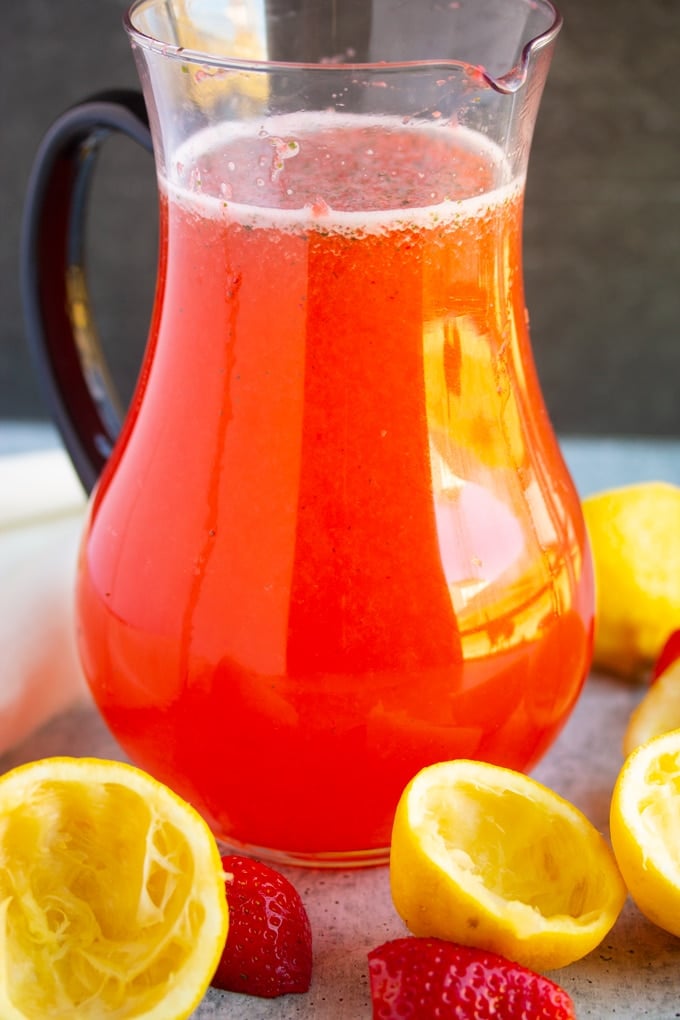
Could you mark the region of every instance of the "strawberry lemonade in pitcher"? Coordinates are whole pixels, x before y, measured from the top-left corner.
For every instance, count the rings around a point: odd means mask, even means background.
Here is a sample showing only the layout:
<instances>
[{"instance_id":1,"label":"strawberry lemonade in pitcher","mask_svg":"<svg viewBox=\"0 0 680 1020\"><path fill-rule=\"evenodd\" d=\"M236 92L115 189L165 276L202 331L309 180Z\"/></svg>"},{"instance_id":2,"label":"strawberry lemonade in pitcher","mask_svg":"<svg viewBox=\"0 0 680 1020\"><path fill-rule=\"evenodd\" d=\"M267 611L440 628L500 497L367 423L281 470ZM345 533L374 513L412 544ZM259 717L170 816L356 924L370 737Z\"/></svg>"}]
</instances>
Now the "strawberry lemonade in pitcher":
<instances>
[{"instance_id":1,"label":"strawberry lemonade in pitcher","mask_svg":"<svg viewBox=\"0 0 680 1020\"><path fill-rule=\"evenodd\" d=\"M407 781L427 763L464 756L528 770L550 746L577 699L590 662L593 602L592 573L579 504L546 414L530 351L522 278L522 209L530 133L560 18L549 3L462 3L426 16L431 40L381 42L376 25L395 4L373 4L373 34L361 33L354 55L317 52L286 59L272 29L256 54L231 56L222 31L178 18L172 39L155 0L134 4L127 21L144 86L157 164L160 211L159 272L149 342L134 400L92 496L79 567L77 594L78 637L84 669L103 716L129 756L196 805L222 841L286 862L345 866L385 861L396 802ZM518 21L511 54L493 31L490 55L473 57L481 21L502 9ZM475 38L458 57L455 24L473 30Z\"/></svg>"}]
</instances>

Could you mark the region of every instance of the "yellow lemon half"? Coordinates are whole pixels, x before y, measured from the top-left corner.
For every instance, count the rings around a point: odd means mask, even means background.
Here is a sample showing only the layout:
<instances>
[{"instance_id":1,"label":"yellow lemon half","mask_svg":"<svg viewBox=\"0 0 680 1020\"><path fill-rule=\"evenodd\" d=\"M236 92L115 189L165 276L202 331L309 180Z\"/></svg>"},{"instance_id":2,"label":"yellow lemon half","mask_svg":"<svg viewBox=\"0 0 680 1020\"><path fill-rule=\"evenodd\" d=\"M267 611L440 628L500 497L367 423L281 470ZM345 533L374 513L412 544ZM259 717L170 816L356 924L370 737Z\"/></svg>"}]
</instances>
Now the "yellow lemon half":
<instances>
[{"instance_id":1,"label":"yellow lemon half","mask_svg":"<svg viewBox=\"0 0 680 1020\"><path fill-rule=\"evenodd\" d=\"M5 1020L133 1020L178 1020L189 1016L201 1000L217 966L226 938L228 919L222 869L217 844L203 819L183 800L139 769L119 762L91 759L51 758L24 765L0 777L0 1016Z\"/></svg>"},{"instance_id":2,"label":"yellow lemon half","mask_svg":"<svg viewBox=\"0 0 680 1020\"><path fill-rule=\"evenodd\" d=\"M575 807L527 775L477 761L457 760L429 766L416 775L402 794L395 817L391 847L390 876L393 903L412 934L446 939L491 950L536 970L560 968L584 956L600 942L616 921L626 897L626 890L609 847L587 818Z\"/></svg>"},{"instance_id":3,"label":"yellow lemon half","mask_svg":"<svg viewBox=\"0 0 680 1020\"><path fill-rule=\"evenodd\" d=\"M626 760L616 782L612 799L610 821L612 844L622 874L633 899L643 914L655 924L680 937L680 841L679 837L680 811L680 730L674 730L655 737L632 752Z\"/></svg>"},{"instance_id":4,"label":"yellow lemon half","mask_svg":"<svg viewBox=\"0 0 680 1020\"><path fill-rule=\"evenodd\" d=\"M680 660L677 660L652 683L637 706L631 714L623 738L623 752L626 757L639 746L654 737L680 727Z\"/></svg>"},{"instance_id":5,"label":"yellow lemon half","mask_svg":"<svg viewBox=\"0 0 680 1020\"><path fill-rule=\"evenodd\" d=\"M583 509L591 544L594 564L597 600L594 657L595 664L620 675L632 675L640 672L655 659L669 634L680 625L680 487L660 482L646 482L597 493L583 500Z\"/></svg>"}]
</instances>

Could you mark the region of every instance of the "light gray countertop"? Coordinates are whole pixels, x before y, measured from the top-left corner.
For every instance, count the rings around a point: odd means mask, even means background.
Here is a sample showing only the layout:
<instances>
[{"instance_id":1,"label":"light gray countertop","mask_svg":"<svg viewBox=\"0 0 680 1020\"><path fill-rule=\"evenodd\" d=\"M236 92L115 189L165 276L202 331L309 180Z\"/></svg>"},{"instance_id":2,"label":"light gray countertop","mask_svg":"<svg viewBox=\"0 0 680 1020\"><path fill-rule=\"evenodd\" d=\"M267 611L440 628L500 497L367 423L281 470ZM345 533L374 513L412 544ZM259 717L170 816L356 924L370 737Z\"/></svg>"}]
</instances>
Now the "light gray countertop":
<instances>
[{"instance_id":1,"label":"light gray countertop","mask_svg":"<svg viewBox=\"0 0 680 1020\"><path fill-rule=\"evenodd\" d=\"M366 954L372 947L406 933L391 904L386 867L360 871L323 871L287 870L308 908L314 936L314 979L309 994L267 1001L210 990L194 1017L263 1020L371 1020ZM572 994L579 1018L594 1017L600 1020L648 1017L667 1020L680 1016L680 941L647 923L629 899L611 934L585 959L551 976ZM622 762L621 739L630 712L641 695L641 689L603 675L592 674L574 711L559 739L533 774L578 806L602 832L607 833L610 792ZM680 483L680 442L635 440L631 441L564 439L563 448L581 495L613 485L653 478ZM116 757L121 754L83 690L77 690L66 707L57 705L53 715L0 756L0 772L24 761L59 753ZM11 556L30 526L30 544L51 539L64 546L64 539L76 537L82 511L77 488L70 479L58 515L20 527L0 524L0 595L18 561ZM0 511L6 494L0 486Z\"/></svg>"}]
</instances>

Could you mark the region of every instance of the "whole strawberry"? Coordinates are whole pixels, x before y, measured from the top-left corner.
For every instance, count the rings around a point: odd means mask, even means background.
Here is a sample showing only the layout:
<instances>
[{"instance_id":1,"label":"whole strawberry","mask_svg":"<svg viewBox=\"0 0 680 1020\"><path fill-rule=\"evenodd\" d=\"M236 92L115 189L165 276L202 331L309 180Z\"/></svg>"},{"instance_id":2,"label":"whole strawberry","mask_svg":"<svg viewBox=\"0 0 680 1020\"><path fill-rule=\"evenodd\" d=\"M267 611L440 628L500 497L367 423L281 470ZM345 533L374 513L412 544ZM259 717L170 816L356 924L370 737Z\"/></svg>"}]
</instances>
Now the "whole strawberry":
<instances>
[{"instance_id":1,"label":"whole strawberry","mask_svg":"<svg viewBox=\"0 0 680 1020\"><path fill-rule=\"evenodd\" d=\"M434 938L407 937L386 943L368 953L370 982L373 1005L373 1020L486 1020L490 1018L509 1020L576 1020L573 1004L567 993L550 980L493 953Z\"/></svg>"},{"instance_id":2,"label":"whole strawberry","mask_svg":"<svg viewBox=\"0 0 680 1020\"><path fill-rule=\"evenodd\" d=\"M310 922L298 892L286 878L271 868L255 860L239 855L222 856L229 915L229 928L226 944L212 983L216 988L269 998L291 993L304 993L310 988L312 967L312 942Z\"/></svg>"}]
</instances>

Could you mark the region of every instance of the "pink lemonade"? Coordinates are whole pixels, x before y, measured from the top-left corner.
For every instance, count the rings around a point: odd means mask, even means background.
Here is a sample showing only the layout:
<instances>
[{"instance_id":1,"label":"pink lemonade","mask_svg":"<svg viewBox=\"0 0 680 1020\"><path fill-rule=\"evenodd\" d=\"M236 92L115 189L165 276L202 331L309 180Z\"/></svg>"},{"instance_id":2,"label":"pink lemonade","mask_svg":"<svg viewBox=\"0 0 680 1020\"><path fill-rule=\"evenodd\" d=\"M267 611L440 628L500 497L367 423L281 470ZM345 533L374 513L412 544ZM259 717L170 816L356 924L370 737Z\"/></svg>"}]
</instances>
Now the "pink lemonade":
<instances>
[{"instance_id":1,"label":"pink lemonade","mask_svg":"<svg viewBox=\"0 0 680 1020\"><path fill-rule=\"evenodd\" d=\"M492 144L470 131L325 115L275 119L257 136L207 130L190 141L161 181L161 270L147 358L129 423L96 493L83 550L78 595L81 652L87 677L106 720L130 757L192 801L223 840L297 860L355 862L384 859L397 797L414 772L432 762L464 755L528 769L553 741L579 694L589 663L592 622L591 568L578 503L546 417L529 350L521 275L522 181L512 181Z\"/></svg>"}]
</instances>

